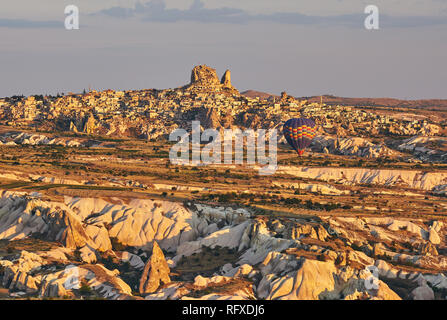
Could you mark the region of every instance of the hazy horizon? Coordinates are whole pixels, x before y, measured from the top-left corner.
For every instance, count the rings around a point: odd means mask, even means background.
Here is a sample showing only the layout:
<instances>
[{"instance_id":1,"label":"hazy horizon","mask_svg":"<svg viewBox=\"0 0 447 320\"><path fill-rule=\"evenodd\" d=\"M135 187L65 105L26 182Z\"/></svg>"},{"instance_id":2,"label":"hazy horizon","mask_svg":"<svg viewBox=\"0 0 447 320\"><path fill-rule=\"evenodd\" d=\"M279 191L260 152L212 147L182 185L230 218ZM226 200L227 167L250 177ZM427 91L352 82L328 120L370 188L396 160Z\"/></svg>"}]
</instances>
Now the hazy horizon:
<instances>
[{"instance_id":1,"label":"hazy horizon","mask_svg":"<svg viewBox=\"0 0 447 320\"><path fill-rule=\"evenodd\" d=\"M117 90L162 89L179 87L188 83L191 69L196 65L205 64L215 68L220 78L226 69L231 69L233 85L240 91L255 90L278 95L283 90L296 97L328 94L343 97L354 97L412 99L447 99L445 88L447 81L447 2L436 0L423 1L411 0L402 4L400 0L374 1L380 10L380 30L368 31L363 28L364 8L371 2L348 0L305 1L229 0L152 1L114 0L109 1L89 0L66 1L46 0L36 3L23 0L18 0L13 3L1 4L0 29L2 72L0 96L67 93L72 92L79 93L90 87L97 90L112 89ZM80 10L80 30L64 30L64 7L69 4L77 5Z\"/></svg>"}]
</instances>

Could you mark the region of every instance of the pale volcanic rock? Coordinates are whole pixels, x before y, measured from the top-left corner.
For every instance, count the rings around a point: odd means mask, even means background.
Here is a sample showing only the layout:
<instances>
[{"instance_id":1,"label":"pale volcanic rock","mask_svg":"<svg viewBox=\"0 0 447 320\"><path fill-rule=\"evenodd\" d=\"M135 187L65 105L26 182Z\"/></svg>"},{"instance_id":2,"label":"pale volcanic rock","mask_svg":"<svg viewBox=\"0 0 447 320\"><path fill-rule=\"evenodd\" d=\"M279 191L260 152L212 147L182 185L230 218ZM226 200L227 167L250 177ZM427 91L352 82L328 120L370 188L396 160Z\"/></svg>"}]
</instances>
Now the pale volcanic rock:
<instances>
[{"instance_id":1,"label":"pale volcanic rock","mask_svg":"<svg viewBox=\"0 0 447 320\"><path fill-rule=\"evenodd\" d=\"M390 186L398 186L403 185L412 188L426 190L432 190L437 186L447 184L447 173L435 172L424 172L413 170L370 169L362 168L327 168L305 167L278 166L277 174L288 174L296 177L326 181L334 181L349 185L362 184L366 184Z\"/></svg>"},{"instance_id":2,"label":"pale volcanic rock","mask_svg":"<svg viewBox=\"0 0 447 320\"><path fill-rule=\"evenodd\" d=\"M299 239L302 237L306 237L314 239L317 239L318 236L314 228L309 224L290 224L286 227L285 234L286 238L295 239Z\"/></svg>"},{"instance_id":3,"label":"pale volcanic rock","mask_svg":"<svg viewBox=\"0 0 447 320\"><path fill-rule=\"evenodd\" d=\"M418 158L424 161L441 160L445 159L446 155L443 147L447 146L447 137L432 137L425 135L419 135L408 139L403 140L401 144L397 146L398 150L409 152L413 154Z\"/></svg>"},{"instance_id":4,"label":"pale volcanic rock","mask_svg":"<svg viewBox=\"0 0 447 320\"><path fill-rule=\"evenodd\" d=\"M91 247L88 245L86 245L79 249L80 256L83 262L88 263L96 263L97 259L96 251Z\"/></svg>"},{"instance_id":5,"label":"pale volcanic rock","mask_svg":"<svg viewBox=\"0 0 447 320\"><path fill-rule=\"evenodd\" d=\"M432 274L427 274L422 277L432 286L432 287L440 289L447 289L447 277L442 273L434 275Z\"/></svg>"},{"instance_id":6,"label":"pale volcanic rock","mask_svg":"<svg viewBox=\"0 0 447 320\"><path fill-rule=\"evenodd\" d=\"M401 240L402 236L390 231L383 226L378 226L372 224L368 225L365 225L365 228L369 234L373 236L382 241L386 241ZM332 229L337 236L341 236L349 238L352 241L360 241L363 239L362 232L365 232L361 229L348 230L344 227L348 227L350 225L344 225L340 227L333 227ZM409 237L406 238L409 239Z\"/></svg>"},{"instance_id":7,"label":"pale volcanic rock","mask_svg":"<svg viewBox=\"0 0 447 320\"><path fill-rule=\"evenodd\" d=\"M190 290L183 286L183 283L172 283L165 286L156 292L152 294L147 295L144 300L177 300L181 299L185 295L189 294Z\"/></svg>"},{"instance_id":8,"label":"pale volcanic rock","mask_svg":"<svg viewBox=\"0 0 447 320\"><path fill-rule=\"evenodd\" d=\"M440 221L433 221L431 228L437 232L439 233L444 226L444 223Z\"/></svg>"},{"instance_id":9,"label":"pale volcanic rock","mask_svg":"<svg viewBox=\"0 0 447 320\"><path fill-rule=\"evenodd\" d=\"M194 278L194 286L199 288L203 288L207 286L209 281L209 279L207 279L199 275Z\"/></svg>"},{"instance_id":10,"label":"pale volcanic rock","mask_svg":"<svg viewBox=\"0 0 447 320\"><path fill-rule=\"evenodd\" d=\"M93 242L87 234L79 218L67 207L61 203L51 203L28 197L23 197L9 194L5 192L0 200L0 239L14 240L25 238L35 233L45 235L50 240L61 241L67 248L74 249L82 247L88 244L94 248L96 247Z\"/></svg>"},{"instance_id":11,"label":"pale volcanic rock","mask_svg":"<svg viewBox=\"0 0 447 320\"><path fill-rule=\"evenodd\" d=\"M227 264L222 267L222 272L224 276L233 278L244 277L252 278L258 274L258 271L254 270L253 266L252 266L248 264L244 264L238 267L233 268L231 264ZM228 266L228 268L224 267Z\"/></svg>"},{"instance_id":12,"label":"pale volcanic rock","mask_svg":"<svg viewBox=\"0 0 447 320\"><path fill-rule=\"evenodd\" d=\"M212 68L205 65L200 65L195 67L194 67L191 73L191 85L199 85L212 86L216 86L220 84L220 82L217 76L216 70Z\"/></svg>"},{"instance_id":13,"label":"pale volcanic rock","mask_svg":"<svg viewBox=\"0 0 447 320\"><path fill-rule=\"evenodd\" d=\"M224 208L226 207L213 207L201 204L196 204L195 207L199 215L204 218L207 223L216 223L223 220L229 225L236 224L246 221L251 218L251 213L246 210L247 209L242 208L234 209L230 207Z\"/></svg>"},{"instance_id":14,"label":"pale volcanic rock","mask_svg":"<svg viewBox=\"0 0 447 320\"><path fill-rule=\"evenodd\" d=\"M99 251L104 252L112 249L112 245L109 236L107 229L102 225L103 226L93 225L86 225L85 228L86 233L94 243L95 244L95 248Z\"/></svg>"},{"instance_id":15,"label":"pale volcanic rock","mask_svg":"<svg viewBox=\"0 0 447 320\"><path fill-rule=\"evenodd\" d=\"M63 275L64 271L54 274L49 274L43 277L41 286L39 292L39 296L44 297L59 297L67 295L67 291L63 285L66 284L67 278L60 278L61 273ZM81 287L79 286L72 288L74 289L78 289Z\"/></svg>"},{"instance_id":16,"label":"pale volcanic rock","mask_svg":"<svg viewBox=\"0 0 447 320\"><path fill-rule=\"evenodd\" d=\"M244 264L237 268L235 274L234 273L233 277L244 277L246 276L250 278L254 276L257 272L255 270L254 271L252 266L247 264Z\"/></svg>"},{"instance_id":17,"label":"pale volcanic rock","mask_svg":"<svg viewBox=\"0 0 447 320\"><path fill-rule=\"evenodd\" d=\"M401 298L395 293L383 282L379 280L379 290L376 292L368 292L365 287L365 280L372 274L362 271L359 272L349 267L339 270L331 261L324 262L302 258L297 260L298 268L288 272L283 276L275 269L263 269L263 275L267 270L273 272L265 275L259 284L257 291L258 295L264 299L287 300L297 300L339 299L346 297L353 299L353 294L370 299L400 300ZM282 255L279 260L292 258Z\"/></svg>"},{"instance_id":18,"label":"pale volcanic rock","mask_svg":"<svg viewBox=\"0 0 447 320\"><path fill-rule=\"evenodd\" d=\"M71 179L62 178L58 177L49 177L37 175L30 174L29 177L30 181L42 182L50 184L63 184L76 185L80 185L85 184L86 181L84 180L79 181Z\"/></svg>"},{"instance_id":19,"label":"pale volcanic rock","mask_svg":"<svg viewBox=\"0 0 447 320\"><path fill-rule=\"evenodd\" d=\"M333 275L337 270L332 262L323 262L306 259L302 264L300 269L283 278L279 278L271 284L270 294L265 299L272 300L314 300L319 299L319 295L324 292L334 290L335 284Z\"/></svg>"},{"instance_id":20,"label":"pale volcanic rock","mask_svg":"<svg viewBox=\"0 0 447 320\"><path fill-rule=\"evenodd\" d=\"M86 119L84 123L83 132L88 134L92 134L95 133L97 126L97 124L93 114L90 113L86 118Z\"/></svg>"},{"instance_id":21,"label":"pale volcanic rock","mask_svg":"<svg viewBox=\"0 0 447 320\"><path fill-rule=\"evenodd\" d=\"M38 255L34 253L26 251L21 251L20 255L14 262L4 261L1 264L5 269L3 273L2 285L12 291L24 291L27 293L37 293L40 282L39 277L35 277L31 275L31 271L40 269L46 262Z\"/></svg>"},{"instance_id":22,"label":"pale volcanic rock","mask_svg":"<svg viewBox=\"0 0 447 320\"><path fill-rule=\"evenodd\" d=\"M434 228L430 227L428 233L428 239L431 243L436 245L441 243L441 240L439 236L437 231Z\"/></svg>"},{"instance_id":23,"label":"pale volcanic rock","mask_svg":"<svg viewBox=\"0 0 447 320\"><path fill-rule=\"evenodd\" d=\"M227 227L223 229L217 231L211 234L204 238L191 242L185 242L180 245L177 249L177 256L189 256L195 253L200 251L202 247L207 247L214 248L217 246L231 248L241 248L241 240L243 236L245 231L249 225L248 221L233 227Z\"/></svg>"},{"instance_id":24,"label":"pale volcanic rock","mask_svg":"<svg viewBox=\"0 0 447 320\"><path fill-rule=\"evenodd\" d=\"M419 236L424 239L427 237L427 231L422 228L414 223L410 221L405 221L393 219L391 224L389 226L388 224L388 229L394 231L405 230Z\"/></svg>"},{"instance_id":25,"label":"pale volcanic rock","mask_svg":"<svg viewBox=\"0 0 447 320\"><path fill-rule=\"evenodd\" d=\"M107 299L124 299L132 295L132 291L128 284L123 281L119 276L119 272L109 270L101 264L97 264L93 265L82 266L94 274L94 278L89 277L87 278L89 286L99 294L103 297Z\"/></svg>"},{"instance_id":26,"label":"pale volcanic rock","mask_svg":"<svg viewBox=\"0 0 447 320\"><path fill-rule=\"evenodd\" d=\"M431 256L438 256L438 252L435 246L432 242L427 242L423 244L421 248L421 253L422 255Z\"/></svg>"},{"instance_id":27,"label":"pale volcanic rock","mask_svg":"<svg viewBox=\"0 0 447 320\"><path fill-rule=\"evenodd\" d=\"M0 135L0 145L4 145L3 144L12 146L19 145L58 145L68 147L79 147L84 145L83 142L77 139L72 139L64 137L49 137L45 135L41 134L33 134L24 132L16 133L8 133L10 132Z\"/></svg>"},{"instance_id":28,"label":"pale volcanic rock","mask_svg":"<svg viewBox=\"0 0 447 320\"><path fill-rule=\"evenodd\" d=\"M299 261L293 256L274 251L269 252L264 260L260 265L260 270L263 275L274 274L287 273L297 269L299 266Z\"/></svg>"},{"instance_id":29,"label":"pale volcanic rock","mask_svg":"<svg viewBox=\"0 0 447 320\"><path fill-rule=\"evenodd\" d=\"M379 281L379 288L376 295L373 299L382 300L402 300L402 299L398 294L391 290L387 284L380 280Z\"/></svg>"},{"instance_id":30,"label":"pale volcanic rock","mask_svg":"<svg viewBox=\"0 0 447 320\"><path fill-rule=\"evenodd\" d=\"M376 260L375 265L378 269L380 277L384 277L393 279L397 278L398 272L399 270L393 267L383 260L382 260L378 259L380 260Z\"/></svg>"},{"instance_id":31,"label":"pale volcanic rock","mask_svg":"<svg viewBox=\"0 0 447 320\"><path fill-rule=\"evenodd\" d=\"M230 94L235 94L239 95L239 92L232 86L231 81L231 74L228 69L223 76L221 82L217 76L216 70L208 66L204 65L200 65L195 67L194 67L191 73L191 81L189 85L184 88L190 91L199 93L208 92L222 92Z\"/></svg>"},{"instance_id":32,"label":"pale volcanic rock","mask_svg":"<svg viewBox=\"0 0 447 320\"><path fill-rule=\"evenodd\" d=\"M155 190L169 190L186 191L190 191L188 192L195 191L199 191L199 192L211 190L210 188L202 187L188 186L184 185L172 184L154 183L150 185L153 186Z\"/></svg>"},{"instance_id":33,"label":"pale volcanic rock","mask_svg":"<svg viewBox=\"0 0 447 320\"><path fill-rule=\"evenodd\" d=\"M145 267L142 276L140 280L139 291L142 294L148 294L156 292L161 285L170 283L171 281L169 276L170 270L163 253L155 240L153 246L152 254Z\"/></svg>"},{"instance_id":34,"label":"pale volcanic rock","mask_svg":"<svg viewBox=\"0 0 447 320\"><path fill-rule=\"evenodd\" d=\"M222 127L221 123L220 122L220 117L217 112L216 108L210 107L212 108L205 108L201 109L198 118L202 127L205 129L214 129Z\"/></svg>"},{"instance_id":35,"label":"pale volcanic rock","mask_svg":"<svg viewBox=\"0 0 447 320\"><path fill-rule=\"evenodd\" d=\"M121 279L117 276L116 272L111 271L99 264L94 265L87 265L79 267L75 266L69 266L64 270L44 275L42 279L42 284L39 290L39 296L44 297L59 297L71 294L73 296L72 290L78 289L81 287L81 283L84 282L99 295L107 299L122 299L131 295L131 288Z\"/></svg>"},{"instance_id":36,"label":"pale volcanic rock","mask_svg":"<svg viewBox=\"0 0 447 320\"><path fill-rule=\"evenodd\" d=\"M64 203L46 200L23 192L3 192L0 198L0 236L7 240L24 239L38 235L48 241L57 241L67 246L47 251L9 255L0 260L2 285L15 294L21 290L25 295L38 293L43 297L75 296L79 287L74 287L68 271L60 270L70 263L78 263L77 278L91 288L96 296L112 299L131 298L131 288L120 278L118 270L110 271L98 262L110 263L104 256L112 258L114 264L130 269L129 273L138 275L144 270L142 278L146 299L394 299L401 299L384 281L401 281L408 290L402 293L402 298L425 299L433 297L427 287L440 289L447 288L447 279L440 270L447 270L447 260L443 254L445 230L443 222L381 216L341 216L321 215L317 218L254 216L249 209L189 203L180 203L141 199L127 200L115 198L97 199L65 197ZM202 274L192 284L190 278L180 278L178 282L170 283L169 272L182 258L201 251L203 247L214 248L218 246L234 249L235 256L216 268L213 276ZM366 290L365 283L371 273L361 269L374 264L379 270L379 290ZM226 283L234 282L248 285L232 292L227 290ZM425 271L409 273L401 267L411 265ZM145 267L143 260L152 249L152 254ZM168 252L169 265L160 247ZM383 255L386 261L373 259ZM219 293L221 286L225 293Z\"/></svg>"},{"instance_id":37,"label":"pale volcanic rock","mask_svg":"<svg viewBox=\"0 0 447 320\"><path fill-rule=\"evenodd\" d=\"M230 70L226 70L221 80L221 84L222 84L224 88L233 88L232 84L231 83L231 74Z\"/></svg>"},{"instance_id":38,"label":"pale volcanic rock","mask_svg":"<svg viewBox=\"0 0 447 320\"><path fill-rule=\"evenodd\" d=\"M384 254L384 247L382 243L376 243L375 245L374 243L373 251L373 255L376 256L380 256Z\"/></svg>"},{"instance_id":39,"label":"pale volcanic rock","mask_svg":"<svg viewBox=\"0 0 447 320\"><path fill-rule=\"evenodd\" d=\"M65 247L73 249L86 246L91 240L87 234L80 221L72 214L68 211L62 210L58 210L48 216L49 218L49 233L51 238L57 239L57 235L62 228L63 231L60 238L64 243Z\"/></svg>"},{"instance_id":40,"label":"pale volcanic rock","mask_svg":"<svg viewBox=\"0 0 447 320\"><path fill-rule=\"evenodd\" d=\"M216 276L209 278L199 275L195 277L193 285L197 288L202 289L203 289L211 285L218 285L223 284L231 280L233 278L226 276Z\"/></svg>"},{"instance_id":41,"label":"pale volcanic rock","mask_svg":"<svg viewBox=\"0 0 447 320\"><path fill-rule=\"evenodd\" d=\"M76 126L73 122L74 121L70 121L69 131L73 132L78 133L78 130Z\"/></svg>"},{"instance_id":42,"label":"pale volcanic rock","mask_svg":"<svg viewBox=\"0 0 447 320\"><path fill-rule=\"evenodd\" d=\"M231 290L227 289L222 293L214 293L203 295L197 298L190 297L186 295L182 296L180 300L252 300L256 298L253 291L253 287L248 283L244 287ZM196 292L207 288L217 288L221 287L230 282L234 279L233 277L221 276L214 276L210 278L204 277L198 275L194 280L193 286Z\"/></svg>"},{"instance_id":43,"label":"pale volcanic rock","mask_svg":"<svg viewBox=\"0 0 447 320\"><path fill-rule=\"evenodd\" d=\"M356 156L368 158L391 157L396 155L396 152L383 145L374 144L366 139L358 137L344 137L348 133L339 126L336 137L320 135L314 138L311 147L314 151L326 153L346 155L347 156Z\"/></svg>"},{"instance_id":44,"label":"pale volcanic rock","mask_svg":"<svg viewBox=\"0 0 447 320\"><path fill-rule=\"evenodd\" d=\"M255 265L262 262L272 252L280 252L296 244L296 240L287 239L274 237L274 236L263 222L259 221L255 221L250 227L245 229L245 233L242 237L242 242L239 248L248 247L248 250L245 251L238 262L240 265L244 264Z\"/></svg>"},{"instance_id":45,"label":"pale volcanic rock","mask_svg":"<svg viewBox=\"0 0 447 320\"><path fill-rule=\"evenodd\" d=\"M411 293L411 294L414 300L434 300L435 298L433 290L428 286L426 285L415 288Z\"/></svg>"},{"instance_id":46,"label":"pale volcanic rock","mask_svg":"<svg viewBox=\"0 0 447 320\"><path fill-rule=\"evenodd\" d=\"M108 232L110 238L114 238L123 245L150 249L154 240L158 241L161 247L169 251L175 251L180 243L193 240L196 236L196 232L193 228L198 221L194 213L177 203L172 203L164 201L140 200L133 200L128 204L116 204L108 203L104 201L96 202L92 199L84 199L71 203L73 211L77 207L81 216L88 216L92 213L101 213L89 219L89 223L94 224L102 223L110 226ZM89 201L95 202L89 205Z\"/></svg>"},{"instance_id":47,"label":"pale volcanic rock","mask_svg":"<svg viewBox=\"0 0 447 320\"><path fill-rule=\"evenodd\" d=\"M60 261L68 261L67 255L71 255L73 252L73 250L66 248L62 247L58 247L49 251L46 251L40 254L41 257L46 259L50 259Z\"/></svg>"},{"instance_id":48,"label":"pale volcanic rock","mask_svg":"<svg viewBox=\"0 0 447 320\"><path fill-rule=\"evenodd\" d=\"M185 296L180 299L183 300L224 300L228 301L233 300L237 301L244 300L254 300L255 298L252 288L249 287L247 288L235 291L230 294L223 294L213 293L202 296L198 298L196 298Z\"/></svg>"},{"instance_id":49,"label":"pale volcanic rock","mask_svg":"<svg viewBox=\"0 0 447 320\"><path fill-rule=\"evenodd\" d=\"M3 192L2 196L0 199L0 239L14 240L15 239L22 239L34 232L42 232L46 231L48 227L40 215L33 215L30 209L33 205L28 206L28 201L19 195L7 192ZM36 205L40 204L39 200L30 200L35 202Z\"/></svg>"},{"instance_id":50,"label":"pale volcanic rock","mask_svg":"<svg viewBox=\"0 0 447 320\"><path fill-rule=\"evenodd\" d=\"M443 185L436 186L433 190L433 193L440 195L442 195L447 196L447 184Z\"/></svg>"},{"instance_id":51,"label":"pale volcanic rock","mask_svg":"<svg viewBox=\"0 0 447 320\"><path fill-rule=\"evenodd\" d=\"M374 264L374 259L365 254L365 253L361 251L351 250L353 251L349 251L347 255L347 258L351 263L354 262L361 265L366 266L364 267L369 266Z\"/></svg>"},{"instance_id":52,"label":"pale volcanic rock","mask_svg":"<svg viewBox=\"0 0 447 320\"><path fill-rule=\"evenodd\" d=\"M297 190L303 190L324 195L348 195L352 193L348 190L340 190L333 186L329 185L319 184L297 183L289 182L273 181L272 186L292 189Z\"/></svg>"},{"instance_id":53,"label":"pale volcanic rock","mask_svg":"<svg viewBox=\"0 0 447 320\"><path fill-rule=\"evenodd\" d=\"M86 219L89 215L100 212L107 207L110 203L100 198L85 198L71 197L65 196L64 199L65 204L77 214L82 220Z\"/></svg>"},{"instance_id":54,"label":"pale volcanic rock","mask_svg":"<svg viewBox=\"0 0 447 320\"><path fill-rule=\"evenodd\" d=\"M145 267L145 263L143 261L138 255L125 251L121 252L117 252L116 255L120 258L121 262L128 262L132 268L134 268L140 270L144 268Z\"/></svg>"}]
</instances>

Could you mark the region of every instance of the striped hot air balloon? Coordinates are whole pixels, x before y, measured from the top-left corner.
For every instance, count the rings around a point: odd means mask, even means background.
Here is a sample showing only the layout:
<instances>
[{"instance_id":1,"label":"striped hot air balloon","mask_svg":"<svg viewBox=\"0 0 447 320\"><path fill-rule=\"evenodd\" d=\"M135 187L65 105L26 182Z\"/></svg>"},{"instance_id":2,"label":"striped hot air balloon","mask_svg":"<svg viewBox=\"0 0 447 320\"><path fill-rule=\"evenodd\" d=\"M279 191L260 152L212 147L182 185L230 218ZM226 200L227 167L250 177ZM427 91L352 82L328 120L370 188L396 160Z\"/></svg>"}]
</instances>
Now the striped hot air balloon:
<instances>
[{"instance_id":1,"label":"striped hot air balloon","mask_svg":"<svg viewBox=\"0 0 447 320\"><path fill-rule=\"evenodd\" d=\"M316 134L316 123L312 119L298 118L287 120L283 128L283 133L287 141L295 150L300 157L304 152L304 151L310 144L312 140Z\"/></svg>"}]
</instances>

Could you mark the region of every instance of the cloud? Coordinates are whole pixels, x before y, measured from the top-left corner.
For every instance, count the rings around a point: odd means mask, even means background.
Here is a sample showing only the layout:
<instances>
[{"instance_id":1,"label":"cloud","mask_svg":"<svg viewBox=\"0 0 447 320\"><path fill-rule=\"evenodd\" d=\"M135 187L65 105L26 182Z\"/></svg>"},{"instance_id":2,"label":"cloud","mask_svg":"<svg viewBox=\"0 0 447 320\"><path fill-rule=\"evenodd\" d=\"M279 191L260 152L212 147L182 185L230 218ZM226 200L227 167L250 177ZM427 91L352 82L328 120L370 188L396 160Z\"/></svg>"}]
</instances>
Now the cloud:
<instances>
[{"instance_id":1,"label":"cloud","mask_svg":"<svg viewBox=\"0 0 447 320\"><path fill-rule=\"evenodd\" d=\"M63 28L64 26L63 22L53 21L36 21L20 19L0 19L0 27L7 28L23 29L32 28Z\"/></svg>"},{"instance_id":2,"label":"cloud","mask_svg":"<svg viewBox=\"0 0 447 320\"><path fill-rule=\"evenodd\" d=\"M134 8L112 7L113 8L103 10L97 13L119 18L137 17L145 21L162 22L195 21L205 23L243 23L248 21L251 17L247 12L241 9L229 8L225 7L216 9L209 9L205 8L203 3L199 0L195 0L191 6L191 7L185 10L175 9L166 9L166 3L162 0L154 0L144 3L137 2Z\"/></svg>"},{"instance_id":3,"label":"cloud","mask_svg":"<svg viewBox=\"0 0 447 320\"><path fill-rule=\"evenodd\" d=\"M381 25L388 27L413 28L411 27L425 27L432 26L447 25L447 17L439 16L409 16L397 17L381 15Z\"/></svg>"},{"instance_id":4,"label":"cloud","mask_svg":"<svg viewBox=\"0 0 447 320\"><path fill-rule=\"evenodd\" d=\"M268 14L252 14L242 9L224 7L212 9L206 8L201 0L195 0L189 8L184 10L172 8L167 8L166 4L164 0L152 0L145 3L137 2L134 8L114 7L100 11L95 13L117 18L135 18L149 22L158 22L171 23L183 21L190 21L204 23L216 23L243 24L253 22L266 22L283 24L300 25L341 26L352 27L363 27L363 23L366 16L364 13L327 16L308 15L297 12L276 12ZM447 17L437 16L393 16L380 14L380 23L382 28L400 28L419 27L441 25L447 25Z\"/></svg>"}]
</instances>

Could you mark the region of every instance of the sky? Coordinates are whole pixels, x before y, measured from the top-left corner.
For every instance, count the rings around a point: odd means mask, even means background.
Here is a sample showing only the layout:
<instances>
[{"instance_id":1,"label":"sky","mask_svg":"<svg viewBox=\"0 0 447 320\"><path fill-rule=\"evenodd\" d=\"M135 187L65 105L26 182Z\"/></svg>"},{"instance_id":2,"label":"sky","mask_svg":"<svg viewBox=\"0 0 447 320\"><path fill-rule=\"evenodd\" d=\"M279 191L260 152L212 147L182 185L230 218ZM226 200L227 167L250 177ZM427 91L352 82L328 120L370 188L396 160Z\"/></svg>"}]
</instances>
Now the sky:
<instances>
[{"instance_id":1,"label":"sky","mask_svg":"<svg viewBox=\"0 0 447 320\"><path fill-rule=\"evenodd\" d=\"M327 94L348 97L387 97L409 99L447 98L447 0L170 0L13 0L0 3L0 97L22 94L26 95L77 92L90 88L98 90L108 89L121 90L152 88L162 89L179 87L189 82L191 69L196 65L206 64L216 69L220 77L226 69L231 69L233 85L241 91L251 89L277 94L284 90L297 97ZM66 30L64 26L66 5L77 5L80 11L80 30ZM364 10L367 5L375 5L379 8L380 30L366 30L364 26L365 15Z\"/></svg>"}]
</instances>

